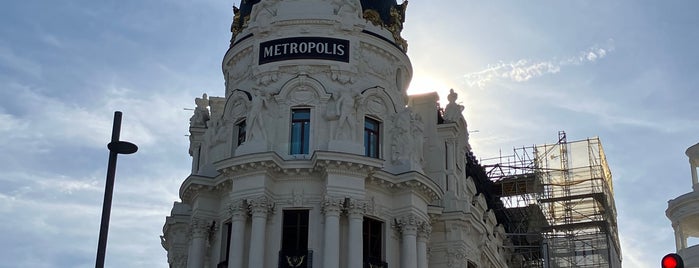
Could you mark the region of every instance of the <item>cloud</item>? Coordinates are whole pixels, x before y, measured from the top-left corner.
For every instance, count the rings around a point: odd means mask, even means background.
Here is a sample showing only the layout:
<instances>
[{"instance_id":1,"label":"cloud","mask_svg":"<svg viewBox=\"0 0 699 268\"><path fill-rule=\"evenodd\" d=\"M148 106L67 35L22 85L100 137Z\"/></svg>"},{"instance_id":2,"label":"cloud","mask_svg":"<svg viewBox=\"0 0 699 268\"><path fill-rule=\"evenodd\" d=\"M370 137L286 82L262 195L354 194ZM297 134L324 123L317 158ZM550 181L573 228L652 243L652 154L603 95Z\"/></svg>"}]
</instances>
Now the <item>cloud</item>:
<instances>
[{"instance_id":1,"label":"cloud","mask_svg":"<svg viewBox=\"0 0 699 268\"><path fill-rule=\"evenodd\" d=\"M0 46L0 67L6 68L22 73L27 74L33 77L40 77L42 73L42 69L40 64L29 59L17 55L14 51L9 48Z\"/></svg>"},{"instance_id":2,"label":"cloud","mask_svg":"<svg viewBox=\"0 0 699 268\"><path fill-rule=\"evenodd\" d=\"M522 59L508 63L502 62L477 72L469 73L465 75L466 81L469 86L483 88L489 83L495 80L508 80L516 82L525 82L531 79L545 75L559 73L563 67L569 66L582 65L587 63L594 62L606 57L610 52L614 50L612 41L603 47L596 45L578 53L578 55L559 60L552 59L545 61L537 61Z\"/></svg>"}]
</instances>

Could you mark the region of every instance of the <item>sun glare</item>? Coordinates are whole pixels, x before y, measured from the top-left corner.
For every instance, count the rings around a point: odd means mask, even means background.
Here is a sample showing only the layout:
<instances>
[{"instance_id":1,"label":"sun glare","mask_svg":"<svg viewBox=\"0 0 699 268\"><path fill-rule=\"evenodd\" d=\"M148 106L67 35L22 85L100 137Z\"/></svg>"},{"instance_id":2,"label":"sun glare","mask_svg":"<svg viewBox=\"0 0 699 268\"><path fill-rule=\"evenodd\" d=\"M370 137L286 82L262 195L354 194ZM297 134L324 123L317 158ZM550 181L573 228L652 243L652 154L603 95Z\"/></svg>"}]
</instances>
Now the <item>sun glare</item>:
<instances>
[{"instance_id":1,"label":"sun glare","mask_svg":"<svg viewBox=\"0 0 699 268\"><path fill-rule=\"evenodd\" d=\"M434 76L414 76L407 91L408 95L413 95L426 93L433 92L437 92L440 96L441 100L443 94L445 97L451 87L445 83L445 82Z\"/></svg>"}]
</instances>

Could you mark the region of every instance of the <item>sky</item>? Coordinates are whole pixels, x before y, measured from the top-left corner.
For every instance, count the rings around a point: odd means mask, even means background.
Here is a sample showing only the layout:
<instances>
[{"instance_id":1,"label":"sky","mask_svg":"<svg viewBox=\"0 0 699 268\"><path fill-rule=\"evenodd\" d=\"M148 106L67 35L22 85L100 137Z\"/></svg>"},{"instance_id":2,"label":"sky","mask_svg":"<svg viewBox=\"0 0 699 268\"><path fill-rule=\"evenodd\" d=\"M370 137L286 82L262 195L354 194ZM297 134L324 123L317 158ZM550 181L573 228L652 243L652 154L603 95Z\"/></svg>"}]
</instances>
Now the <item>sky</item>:
<instances>
[{"instance_id":1,"label":"sky","mask_svg":"<svg viewBox=\"0 0 699 268\"><path fill-rule=\"evenodd\" d=\"M221 62L230 42L231 7L238 0L75 0L53 1L25 0L6 2L0 10L0 137L0 249L1 267L93 267L95 259L113 111L124 111L121 138L139 145L137 154L119 156L106 260L106 267L167 267L166 253L160 244L163 223L178 195L179 186L190 172L191 160L188 154L188 124L196 96L224 96ZM599 1L532 1L414 0L409 3L403 36L409 43L409 52L414 70L410 92L438 91L445 105L450 87L459 94L458 103L464 105L474 153L482 158L511 153L513 148L556 142L558 130L565 130L570 141L600 136L613 176L624 268L656 267L662 255L675 250L671 222L664 216L668 200L691 191L691 174L684 150L699 141L699 75L699 15L699 2L691 0L661 1L627 0Z\"/></svg>"}]
</instances>

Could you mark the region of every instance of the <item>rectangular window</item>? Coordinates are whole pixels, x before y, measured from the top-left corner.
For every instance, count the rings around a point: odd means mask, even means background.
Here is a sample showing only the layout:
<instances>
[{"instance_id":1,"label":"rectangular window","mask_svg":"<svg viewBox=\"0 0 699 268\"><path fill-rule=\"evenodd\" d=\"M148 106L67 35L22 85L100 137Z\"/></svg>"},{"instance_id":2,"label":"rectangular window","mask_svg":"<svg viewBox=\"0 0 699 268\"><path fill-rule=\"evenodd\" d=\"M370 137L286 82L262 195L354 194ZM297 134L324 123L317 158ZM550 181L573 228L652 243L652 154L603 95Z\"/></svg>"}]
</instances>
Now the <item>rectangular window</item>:
<instances>
[{"instance_id":1,"label":"rectangular window","mask_svg":"<svg viewBox=\"0 0 699 268\"><path fill-rule=\"evenodd\" d=\"M220 261L218 267L227 267L228 261L228 255L230 251L230 245L232 224L230 221L223 224L223 230L221 238L222 239L221 244Z\"/></svg>"},{"instance_id":2,"label":"rectangular window","mask_svg":"<svg viewBox=\"0 0 699 268\"><path fill-rule=\"evenodd\" d=\"M365 217L363 223L363 252L365 267L387 267L387 264L383 260L383 226L383 222L370 218Z\"/></svg>"},{"instance_id":3,"label":"rectangular window","mask_svg":"<svg viewBox=\"0 0 699 268\"><path fill-rule=\"evenodd\" d=\"M291 114L291 127L290 150L290 155L301 154L309 154L310 123L310 109L306 108L304 109L293 109Z\"/></svg>"},{"instance_id":4,"label":"rectangular window","mask_svg":"<svg viewBox=\"0 0 699 268\"><path fill-rule=\"evenodd\" d=\"M308 241L308 227L309 217L308 219L309 211L307 210L284 210L283 215L282 247L282 250L306 250Z\"/></svg>"},{"instance_id":5,"label":"rectangular window","mask_svg":"<svg viewBox=\"0 0 699 268\"><path fill-rule=\"evenodd\" d=\"M364 127L364 136L365 156L376 158L379 158L380 144L380 135L379 137L380 129L380 122L371 118L366 117Z\"/></svg>"},{"instance_id":6,"label":"rectangular window","mask_svg":"<svg viewBox=\"0 0 699 268\"><path fill-rule=\"evenodd\" d=\"M237 124L238 129L237 144L237 145L241 145L246 139L246 121L244 120Z\"/></svg>"},{"instance_id":7,"label":"rectangular window","mask_svg":"<svg viewBox=\"0 0 699 268\"><path fill-rule=\"evenodd\" d=\"M282 229L282 241L281 250L279 256L279 263L278 267L282 268L299 267L308 268L312 267L312 251L308 250L309 210L283 210Z\"/></svg>"}]
</instances>

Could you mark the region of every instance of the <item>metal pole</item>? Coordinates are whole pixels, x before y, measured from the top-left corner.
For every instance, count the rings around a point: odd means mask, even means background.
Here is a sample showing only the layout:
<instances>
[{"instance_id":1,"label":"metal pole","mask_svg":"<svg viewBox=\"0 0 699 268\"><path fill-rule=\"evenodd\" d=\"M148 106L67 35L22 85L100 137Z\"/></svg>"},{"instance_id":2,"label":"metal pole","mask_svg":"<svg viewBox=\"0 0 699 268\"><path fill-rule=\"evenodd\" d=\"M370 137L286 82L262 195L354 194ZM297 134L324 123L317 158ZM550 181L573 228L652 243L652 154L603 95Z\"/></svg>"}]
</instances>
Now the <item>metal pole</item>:
<instances>
[{"instance_id":1,"label":"metal pole","mask_svg":"<svg viewBox=\"0 0 699 268\"><path fill-rule=\"evenodd\" d=\"M115 111L111 142L107 146L110 152L106 181L101 223L100 230L96 263L95 268L103 268L105 257L111 207L115 174L116 170L117 156L119 154L131 154L136 152L138 148L135 144L124 141L119 141L122 115L121 111Z\"/></svg>"},{"instance_id":2,"label":"metal pole","mask_svg":"<svg viewBox=\"0 0 699 268\"><path fill-rule=\"evenodd\" d=\"M106 249L112 200L118 152L110 149L104 197L98 245L97 255L95 267L98 268L103 268L105 259ZM120 111L115 111L114 116L111 143L119 142L122 114Z\"/></svg>"}]
</instances>

